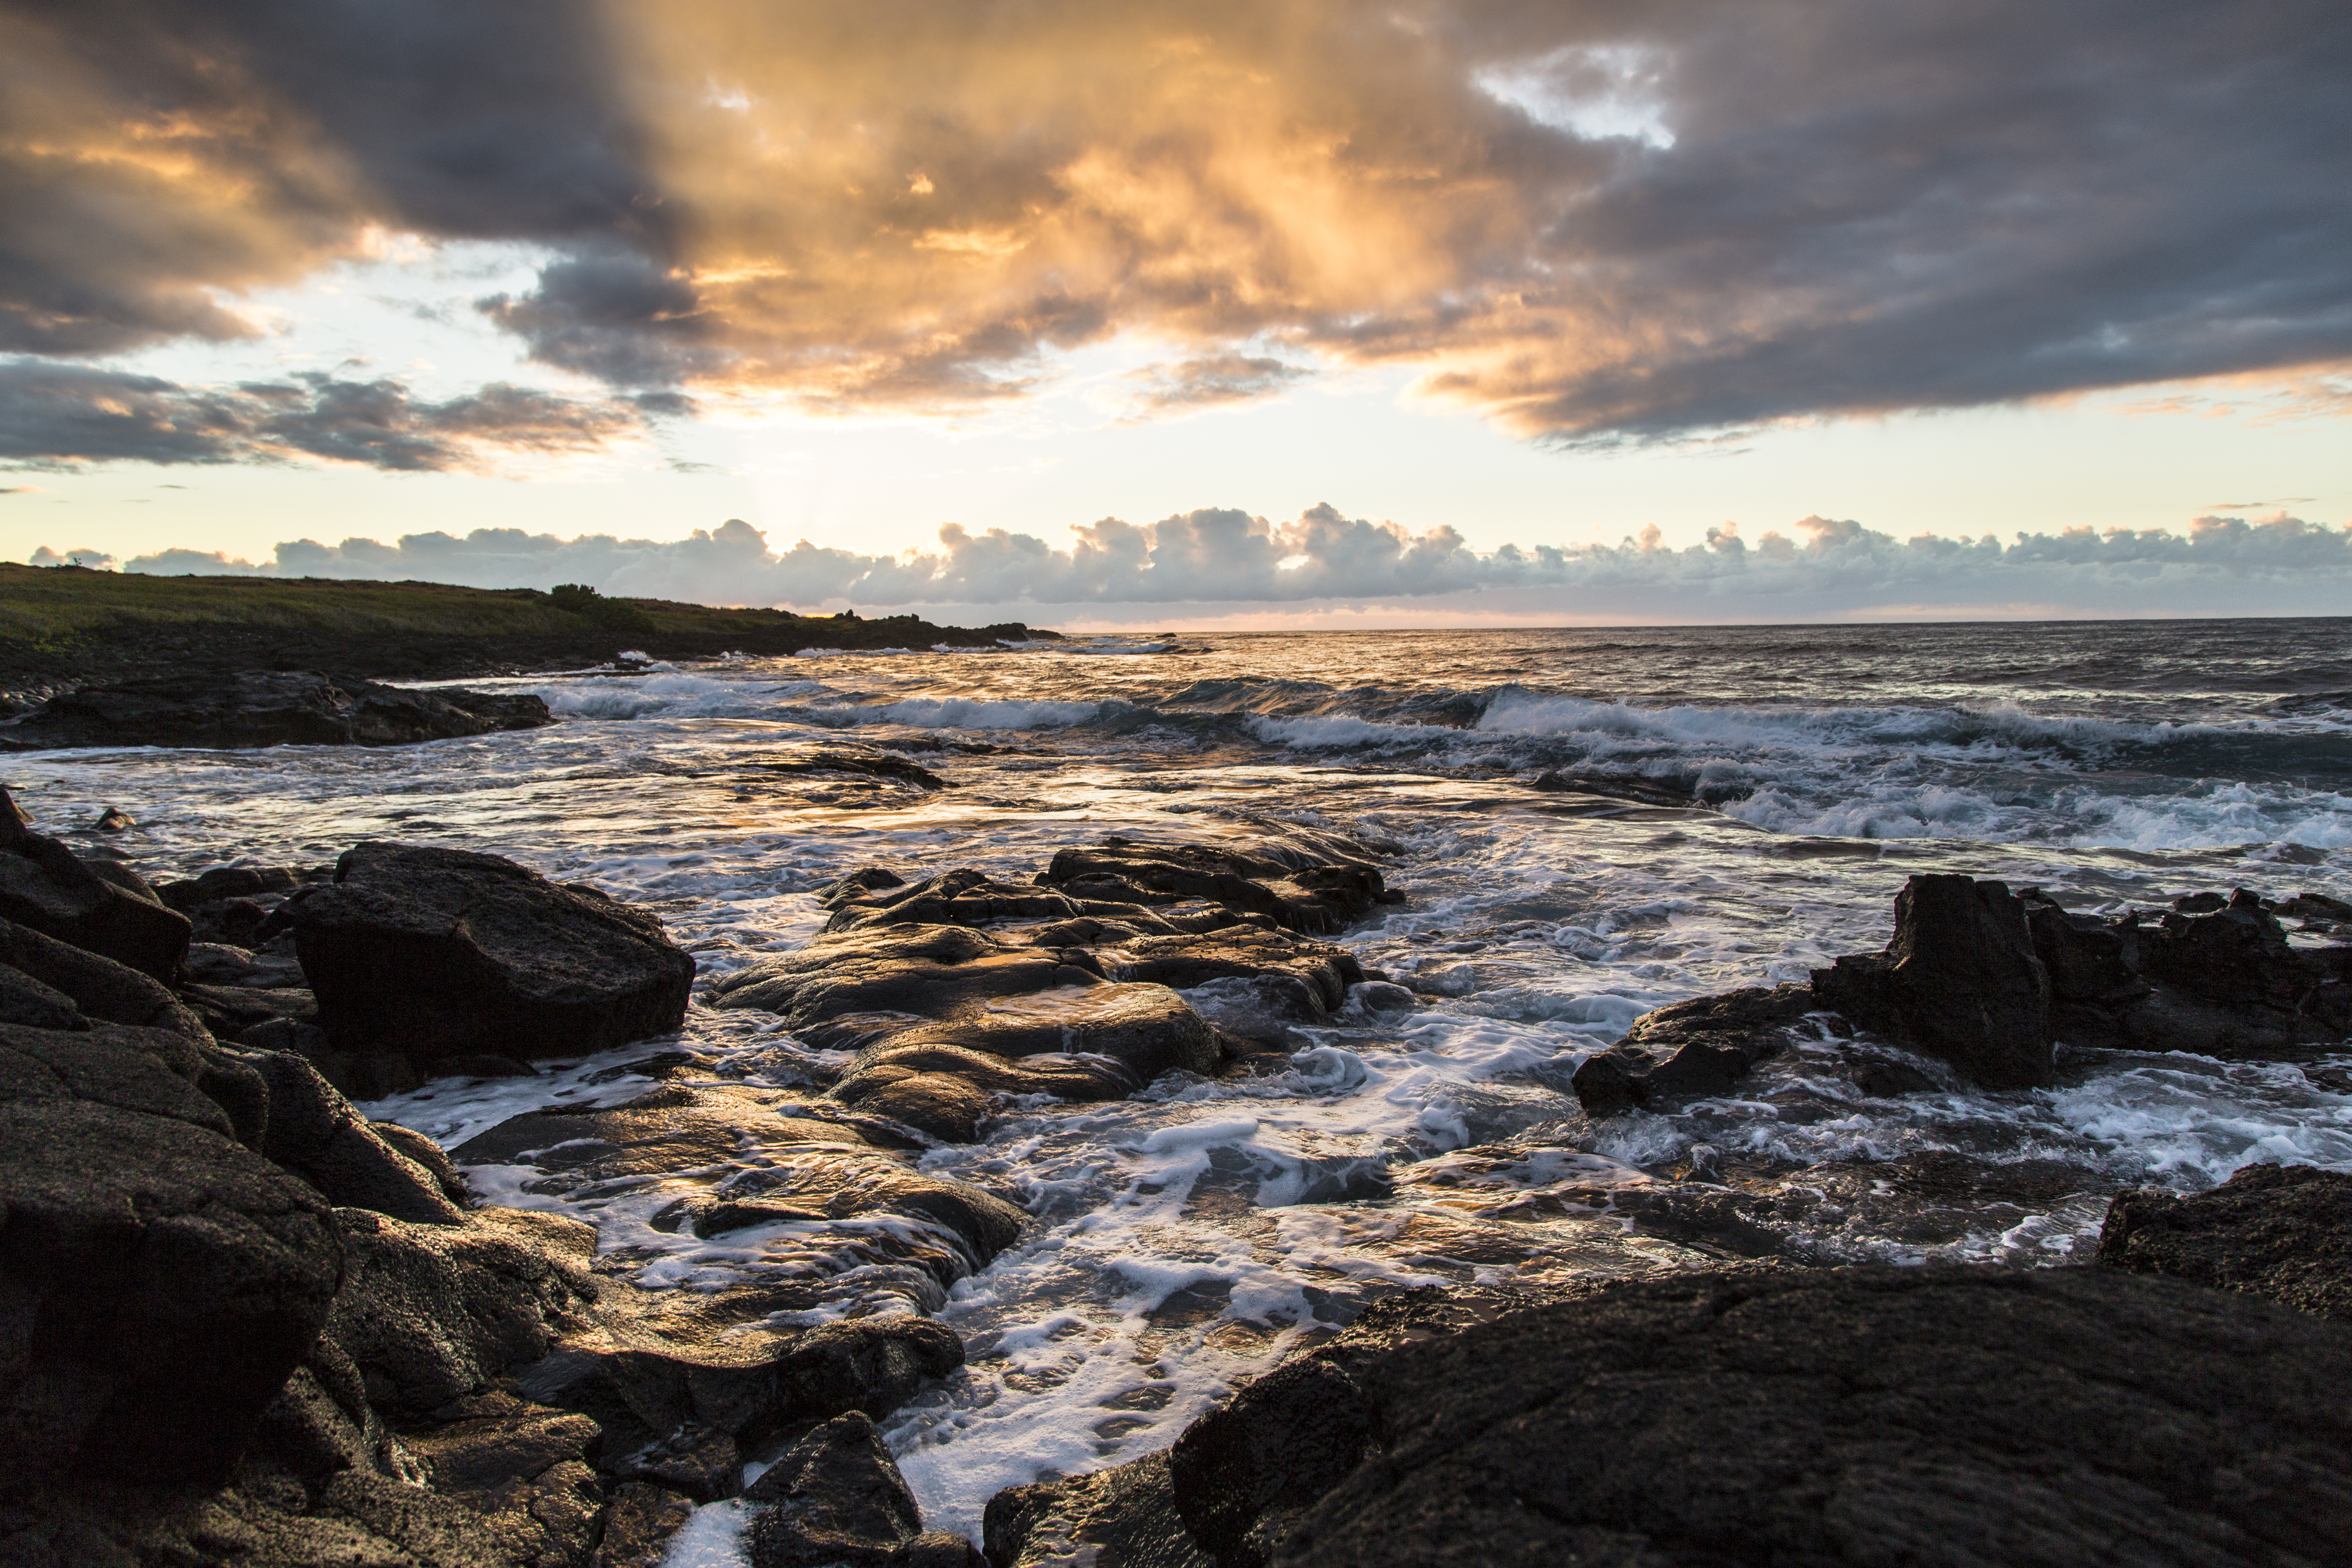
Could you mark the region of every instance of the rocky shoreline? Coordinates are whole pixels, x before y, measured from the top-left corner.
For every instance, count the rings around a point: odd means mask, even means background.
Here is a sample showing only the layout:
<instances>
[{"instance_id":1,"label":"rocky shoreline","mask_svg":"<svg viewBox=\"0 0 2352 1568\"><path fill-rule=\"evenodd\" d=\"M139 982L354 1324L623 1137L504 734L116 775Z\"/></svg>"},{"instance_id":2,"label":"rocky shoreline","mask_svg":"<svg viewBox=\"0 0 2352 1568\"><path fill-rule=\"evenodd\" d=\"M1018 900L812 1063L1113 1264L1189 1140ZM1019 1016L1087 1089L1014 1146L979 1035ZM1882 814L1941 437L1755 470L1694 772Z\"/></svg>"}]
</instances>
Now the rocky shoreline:
<instances>
[{"instance_id":1,"label":"rocky shoreline","mask_svg":"<svg viewBox=\"0 0 2352 1568\"><path fill-rule=\"evenodd\" d=\"M444 1075L529 1079L540 1062L661 1039L684 1019L697 967L649 912L489 855L369 841L326 867L228 867L152 887L124 861L37 833L0 795L0 1563L652 1565L697 1504L740 1497L754 1568L824 1564L1274 1563L2325 1563L2352 1552L2352 1177L2256 1164L2209 1194L2126 1193L2113 1201L2096 1268L1822 1268L1755 1247L1756 1260L1533 1294L1470 1287L1396 1292L1241 1390L1161 1455L999 1494L980 1544L929 1531L874 1425L963 1360L963 1343L933 1314L1030 1223L1002 1194L921 1169L923 1150L977 1141L1011 1100L1118 1100L1172 1071L1211 1078L1285 1069L1314 1024L1405 1015L1422 1000L1329 940L1389 903L1389 845L1295 826L1214 845L1105 840L1059 852L1027 880L874 865L832 885L822 935L703 985L706 1005L761 1015L843 1063L829 1083L782 1089L658 1045L613 1073L649 1086L618 1105L526 1110L447 1149L353 1106ZM1914 878L1886 952L1839 960L1805 984L1706 998L1651 1013L1574 1079L1595 1116L1711 1092L1792 1048L1891 1092L2048 1081L2063 1049L2125 1041L2269 1060L2316 1054L2345 1036L2348 910L2328 900L2204 896L2141 915L2088 917L1988 881ZM650 1223L705 1238L784 1222L857 1259L863 1294L846 1310L824 1279L770 1276L706 1290L647 1290L586 1223L486 1202L467 1172L517 1171L528 1192L585 1198L662 1177L681 1188ZM1771 1201L1690 1170L1654 1205L1687 1231L1759 1234Z\"/></svg>"}]
</instances>

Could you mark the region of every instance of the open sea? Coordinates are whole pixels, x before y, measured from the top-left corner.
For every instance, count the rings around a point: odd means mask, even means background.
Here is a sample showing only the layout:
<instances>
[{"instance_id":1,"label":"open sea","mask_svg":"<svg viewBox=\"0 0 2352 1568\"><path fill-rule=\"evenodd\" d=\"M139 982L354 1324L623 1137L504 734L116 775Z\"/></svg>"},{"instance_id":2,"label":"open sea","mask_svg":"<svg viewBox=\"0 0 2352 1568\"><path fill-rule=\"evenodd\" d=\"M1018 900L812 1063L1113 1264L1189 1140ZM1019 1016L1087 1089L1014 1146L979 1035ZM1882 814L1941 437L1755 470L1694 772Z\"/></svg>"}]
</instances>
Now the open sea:
<instances>
[{"instance_id":1,"label":"open sea","mask_svg":"<svg viewBox=\"0 0 2352 1568\"><path fill-rule=\"evenodd\" d=\"M1220 1082L1173 1074L1127 1103L1010 1105L982 1144L932 1150L923 1165L1003 1192L1034 1216L1018 1245L956 1288L940 1314L966 1339L970 1365L887 1424L931 1526L978 1533L981 1508L1000 1487L1116 1464L1166 1445L1227 1389L1385 1291L1428 1282L1527 1283L1698 1266L1734 1256L2058 1265L2087 1258L2112 1192L2138 1184L2199 1190L2252 1160L2352 1166L2352 1054L2297 1066L2066 1050L2057 1088L1989 1094L1956 1085L1875 1099L1801 1051L1767 1065L1729 1098L1593 1122L1568 1089L1573 1068L1648 1009L1707 992L1780 981L1887 940L1895 892L1913 872L1956 871L2040 887L2074 909L2147 907L2202 889L2352 895L2352 619L2209 622L1186 636L614 668L467 686L541 692L562 721L545 730L398 749L44 752L11 758L9 784L51 829L119 805L140 826L112 841L154 879L233 862L318 865L371 837L480 847L652 906L710 977L808 941L824 924L816 890L869 864L914 879L964 865L1024 880L1060 848L1106 836L1205 840L1302 824L1391 844L1388 880L1410 898L1339 939L1425 1004L1313 1029L1287 1073ZM697 1007L682 1036L505 1080L443 1080L368 1109L455 1144L521 1109L619 1102L647 1087L628 1063L683 1047L717 1079L816 1089L846 1058L804 1047L762 1014ZM696 1289L775 1267L839 1275L834 1314L904 1308L779 1225L700 1240L649 1228L662 1186L544 1195L478 1167L491 1196L585 1217L647 1289ZM898 750L952 786L774 773L765 764L844 746ZM700 1510L672 1563L740 1563L734 1504ZM1549 770L1614 775L1663 805L1533 790Z\"/></svg>"}]
</instances>

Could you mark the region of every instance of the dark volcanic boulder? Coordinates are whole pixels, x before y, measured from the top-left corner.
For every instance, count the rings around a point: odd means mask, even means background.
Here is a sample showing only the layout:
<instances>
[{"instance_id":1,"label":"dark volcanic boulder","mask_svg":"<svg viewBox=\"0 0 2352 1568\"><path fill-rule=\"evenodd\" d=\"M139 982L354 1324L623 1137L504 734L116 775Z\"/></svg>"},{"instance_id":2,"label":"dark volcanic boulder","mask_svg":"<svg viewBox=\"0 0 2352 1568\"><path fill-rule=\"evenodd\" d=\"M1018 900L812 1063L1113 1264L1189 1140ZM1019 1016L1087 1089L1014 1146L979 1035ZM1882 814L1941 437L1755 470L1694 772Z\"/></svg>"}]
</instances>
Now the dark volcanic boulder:
<instances>
[{"instance_id":1,"label":"dark volcanic boulder","mask_svg":"<svg viewBox=\"0 0 2352 1568\"><path fill-rule=\"evenodd\" d=\"M1185 1435L1171 1456L1172 1502L1196 1546L1225 1563L1363 1565L1598 1563L1643 1568L1777 1568L1784 1563L2092 1568L2116 1563L2241 1566L2342 1562L2352 1552L2352 1412L2329 1394L2352 1374L2352 1334L2334 1324L2228 1293L2093 1271L1874 1268L1703 1274L1615 1284L1445 1332L1417 1323L1422 1291L1387 1300L1305 1360L1328 1370L1262 1378ZM1024 1541L990 1530L997 1561L1019 1561Z\"/></svg>"},{"instance_id":2,"label":"dark volcanic boulder","mask_svg":"<svg viewBox=\"0 0 2352 1568\"><path fill-rule=\"evenodd\" d=\"M0 731L0 744L17 750L109 746L253 748L286 744L391 745L546 725L552 720L542 700L528 694L495 695L455 689L415 690L308 671L249 671L225 679L205 675L167 676L90 688L53 699L28 717Z\"/></svg>"},{"instance_id":3,"label":"dark volcanic boulder","mask_svg":"<svg viewBox=\"0 0 2352 1568\"><path fill-rule=\"evenodd\" d=\"M26 1093L27 1079L14 1073L0 1120L0 1447L16 1466L48 1471L90 1464L139 1475L204 1479L222 1476L289 1375L311 1351L341 1278L342 1252L324 1199L230 1137L220 1113L158 1065L142 1076L135 1050L73 1077L51 1051L41 1063L57 1075L51 1093ZM53 1038L86 1042L103 1030Z\"/></svg>"},{"instance_id":4,"label":"dark volcanic boulder","mask_svg":"<svg viewBox=\"0 0 2352 1568\"><path fill-rule=\"evenodd\" d=\"M11 921L0 919L0 965L66 997L88 1018L135 1026L163 1028L199 1041L207 1038L202 1022L159 981L137 969Z\"/></svg>"},{"instance_id":5,"label":"dark volcanic boulder","mask_svg":"<svg viewBox=\"0 0 2352 1568\"><path fill-rule=\"evenodd\" d=\"M2218 1288L2264 1296L2306 1311L2352 1323L2352 1175L2305 1166L2258 1164L2242 1167L2217 1190L2186 1196L2157 1190L2128 1191L2114 1199L2101 1234L2097 1257L2102 1267L2130 1273L2168 1275Z\"/></svg>"},{"instance_id":6,"label":"dark volcanic boulder","mask_svg":"<svg viewBox=\"0 0 2352 1568\"><path fill-rule=\"evenodd\" d=\"M560 886L499 856L370 841L341 857L332 883L310 889L290 901L299 957L317 999L320 1024L337 1050L404 1054L421 1059L475 1054L516 1057L581 1055L679 1027L695 970L694 960L668 940L657 918L583 886Z\"/></svg>"},{"instance_id":7,"label":"dark volcanic boulder","mask_svg":"<svg viewBox=\"0 0 2352 1568\"><path fill-rule=\"evenodd\" d=\"M1577 1070L1571 1083L1584 1109L1592 1115L1722 1092L1758 1062L1783 1047L1790 1027L1818 1005L1809 987L1792 983L1698 998L1654 1011L1637 1019L1622 1041L1587 1059Z\"/></svg>"},{"instance_id":8,"label":"dark volcanic boulder","mask_svg":"<svg viewBox=\"0 0 2352 1568\"><path fill-rule=\"evenodd\" d=\"M2036 953L2023 902L2000 883L1938 873L1910 878L1895 900L1895 934L1882 954L1841 956L1830 969L1812 972L1812 987L1822 1005L1865 1028L1947 1061L1978 1084L1995 1089L2043 1086L2055 1081L2048 972Z\"/></svg>"},{"instance_id":9,"label":"dark volcanic boulder","mask_svg":"<svg viewBox=\"0 0 2352 1568\"><path fill-rule=\"evenodd\" d=\"M760 1506L746 1532L752 1568L877 1568L889 1563L897 1547L920 1534L919 1509L873 1422L861 1412L851 1411L824 1423L796 1443L744 1493L746 1500Z\"/></svg>"},{"instance_id":10,"label":"dark volcanic boulder","mask_svg":"<svg viewBox=\"0 0 2352 1568\"><path fill-rule=\"evenodd\" d=\"M175 979L191 940L188 919L165 907L142 880L126 868L101 860L85 861L58 840L26 832L0 836L0 917L69 945L105 956L167 984Z\"/></svg>"}]
</instances>

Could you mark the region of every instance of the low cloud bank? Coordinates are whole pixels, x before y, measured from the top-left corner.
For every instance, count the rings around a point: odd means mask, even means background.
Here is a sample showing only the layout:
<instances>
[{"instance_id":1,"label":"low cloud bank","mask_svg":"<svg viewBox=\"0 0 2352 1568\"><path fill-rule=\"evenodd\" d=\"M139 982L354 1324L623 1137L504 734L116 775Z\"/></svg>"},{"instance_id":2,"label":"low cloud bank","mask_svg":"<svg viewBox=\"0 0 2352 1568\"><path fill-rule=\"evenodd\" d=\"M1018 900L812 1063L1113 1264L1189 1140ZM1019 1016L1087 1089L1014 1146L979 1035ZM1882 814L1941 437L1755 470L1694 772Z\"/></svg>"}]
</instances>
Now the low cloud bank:
<instances>
[{"instance_id":1,"label":"low cloud bank","mask_svg":"<svg viewBox=\"0 0 2352 1568\"><path fill-rule=\"evenodd\" d=\"M2352 532L2288 515L2197 517L2185 531L2074 529L1999 539L1896 538L1853 521L1812 517L1750 541L1728 522L1689 549L1667 548L1654 526L1618 543L1475 550L1450 526L1416 533L1395 524L1349 519L1324 504L1279 524L1235 510L1206 509L1138 526L1113 518L1077 527L1066 550L1030 535L943 526L938 550L875 556L799 542L782 552L740 519L675 542L533 534L515 528L408 534L391 545L366 539L282 542L266 563L179 548L120 563L131 572L426 580L494 588L584 582L607 594L708 603L874 608L994 607L1101 620L1286 609L1404 604L1437 614L1722 621L1901 612L2122 614L2336 614L2352 605Z\"/></svg>"}]
</instances>

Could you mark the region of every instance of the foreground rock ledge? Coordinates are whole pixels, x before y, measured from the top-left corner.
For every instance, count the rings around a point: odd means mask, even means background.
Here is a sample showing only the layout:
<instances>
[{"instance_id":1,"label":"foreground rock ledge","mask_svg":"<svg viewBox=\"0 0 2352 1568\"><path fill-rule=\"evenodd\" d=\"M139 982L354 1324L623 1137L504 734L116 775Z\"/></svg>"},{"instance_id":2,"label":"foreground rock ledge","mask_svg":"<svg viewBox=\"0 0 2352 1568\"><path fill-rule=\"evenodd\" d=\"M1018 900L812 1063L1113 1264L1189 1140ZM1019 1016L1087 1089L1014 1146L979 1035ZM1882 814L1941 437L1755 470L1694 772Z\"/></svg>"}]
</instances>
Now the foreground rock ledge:
<instances>
[{"instance_id":1,"label":"foreground rock ledge","mask_svg":"<svg viewBox=\"0 0 2352 1568\"><path fill-rule=\"evenodd\" d=\"M1094 1543L1103 1563L1315 1565L1591 1564L1627 1568L1779 1568L1785 1564L2274 1565L2352 1561L2352 1415L2339 1394L2352 1371L2352 1334L2335 1323L2231 1293L2090 1271L1983 1268L1732 1272L1626 1283L1498 1314L1470 1294L1417 1290L1379 1304L1338 1339L1259 1379L1188 1430L1171 1451L1103 1474L1000 1493L987 1510L991 1562L1043 1565Z\"/></svg>"}]
</instances>

